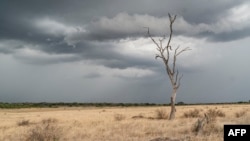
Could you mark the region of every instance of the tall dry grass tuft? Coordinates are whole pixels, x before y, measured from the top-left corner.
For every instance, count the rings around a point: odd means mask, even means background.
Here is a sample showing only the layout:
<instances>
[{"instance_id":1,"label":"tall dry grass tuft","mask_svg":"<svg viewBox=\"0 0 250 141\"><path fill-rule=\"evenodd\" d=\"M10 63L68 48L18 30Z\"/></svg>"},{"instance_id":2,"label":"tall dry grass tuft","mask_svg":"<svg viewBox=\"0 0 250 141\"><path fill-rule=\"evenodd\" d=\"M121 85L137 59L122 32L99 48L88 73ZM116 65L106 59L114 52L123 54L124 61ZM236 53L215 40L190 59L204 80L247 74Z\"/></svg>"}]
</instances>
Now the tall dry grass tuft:
<instances>
[{"instance_id":1,"label":"tall dry grass tuft","mask_svg":"<svg viewBox=\"0 0 250 141\"><path fill-rule=\"evenodd\" d=\"M126 116L121 114L115 114L114 116L114 120L117 121L121 121L126 119Z\"/></svg>"},{"instance_id":2,"label":"tall dry grass tuft","mask_svg":"<svg viewBox=\"0 0 250 141\"><path fill-rule=\"evenodd\" d=\"M160 109L155 110L156 118L157 119L168 119L168 114L166 110L162 108Z\"/></svg>"},{"instance_id":3,"label":"tall dry grass tuft","mask_svg":"<svg viewBox=\"0 0 250 141\"><path fill-rule=\"evenodd\" d=\"M220 110L216 109L209 109L206 113L206 114L209 118L211 121L215 121L217 117L225 117L226 116L225 113Z\"/></svg>"},{"instance_id":4,"label":"tall dry grass tuft","mask_svg":"<svg viewBox=\"0 0 250 141\"><path fill-rule=\"evenodd\" d=\"M205 113L203 118L199 119L195 123L192 128L192 131L197 135L204 135L208 136L212 134L222 134L223 132L223 126L219 125L217 122L216 118L219 117L225 117L225 115L222 111L218 110L209 109L208 112Z\"/></svg>"},{"instance_id":5,"label":"tall dry grass tuft","mask_svg":"<svg viewBox=\"0 0 250 141\"><path fill-rule=\"evenodd\" d=\"M239 118L246 115L247 112L244 110L245 111L240 111L235 113L235 117L238 118Z\"/></svg>"},{"instance_id":6,"label":"tall dry grass tuft","mask_svg":"<svg viewBox=\"0 0 250 141\"><path fill-rule=\"evenodd\" d=\"M222 136L223 132L223 126L221 126L221 125L217 123L217 121L213 122L211 122L206 125L203 130L203 134L205 135L209 135L207 136L214 134L221 134Z\"/></svg>"},{"instance_id":7,"label":"tall dry grass tuft","mask_svg":"<svg viewBox=\"0 0 250 141\"><path fill-rule=\"evenodd\" d=\"M250 115L249 114L245 114L245 115L238 118L237 117L237 122L235 123L240 124L250 124Z\"/></svg>"},{"instance_id":8,"label":"tall dry grass tuft","mask_svg":"<svg viewBox=\"0 0 250 141\"><path fill-rule=\"evenodd\" d=\"M201 116L200 113L201 112L197 109L193 109L195 110L191 110L184 113L182 117L187 118L196 118Z\"/></svg>"},{"instance_id":9,"label":"tall dry grass tuft","mask_svg":"<svg viewBox=\"0 0 250 141\"><path fill-rule=\"evenodd\" d=\"M45 119L41 121L42 122L29 130L25 140L28 141L58 141L60 139L61 133L61 128L59 128L57 124L57 120L56 119L48 118L50 119Z\"/></svg>"},{"instance_id":10,"label":"tall dry grass tuft","mask_svg":"<svg viewBox=\"0 0 250 141\"><path fill-rule=\"evenodd\" d=\"M19 126L26 126L30 125L30 121L28 120L20 120L22 121L18 121L17 124Z\"/></svg>"}]
</instances>

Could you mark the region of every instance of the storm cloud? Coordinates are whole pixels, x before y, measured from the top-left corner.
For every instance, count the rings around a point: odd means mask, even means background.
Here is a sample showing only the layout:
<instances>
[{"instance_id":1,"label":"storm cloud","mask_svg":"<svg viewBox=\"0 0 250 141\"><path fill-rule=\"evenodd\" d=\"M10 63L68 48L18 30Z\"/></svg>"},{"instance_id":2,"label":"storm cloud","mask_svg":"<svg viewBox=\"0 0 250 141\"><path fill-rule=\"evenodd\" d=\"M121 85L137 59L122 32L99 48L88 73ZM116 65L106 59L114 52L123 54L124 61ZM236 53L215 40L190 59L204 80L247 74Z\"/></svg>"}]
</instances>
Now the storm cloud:
<instances>
[{"instance_id":1,"label":"storm cloud","mask_svg":"<svg viewBox=\"0 0 250 141\"><path fill-rule=\"evenodd\" d=\"M243 100L248 97L243 94L233 98L233 94L237 90L249 91L245 85L239 85L239 81L247 85L249 79L243 77L250 69L245 61L249 59L247 54L250 31L250 16L249 12L250 2L246 0L230 0L226 1L210 0L201 1L197 0L176 1L164 0L153 1L149 0L127 1L107 0L103 1L53 0L36 1L32 0L1 0L0 5L0 74L3 78L0 83L0 101L69 101L92 102L151 102L164 103L168 100L166 94L171 92L163 63L154 59L156 52L155 46L147 36L147 26L156 40L169 33L169 27L168 13L177 15L174 27L173 47L189 47L193 50L183 53L178 59L178 68L184 74L183 87L180 91L180 100L190 102L212 102L217 100L215 94L228 93L232 98L226 97L224 101ZM218 84L213 84L215 76L221 78ZM241 74L236 73L238 68L244 68ZM231 90L226 87L231 85ZM190 97L182 94L187 93ZM233 64L238 64L236 68Z\"/></svg>"}]
</instances>

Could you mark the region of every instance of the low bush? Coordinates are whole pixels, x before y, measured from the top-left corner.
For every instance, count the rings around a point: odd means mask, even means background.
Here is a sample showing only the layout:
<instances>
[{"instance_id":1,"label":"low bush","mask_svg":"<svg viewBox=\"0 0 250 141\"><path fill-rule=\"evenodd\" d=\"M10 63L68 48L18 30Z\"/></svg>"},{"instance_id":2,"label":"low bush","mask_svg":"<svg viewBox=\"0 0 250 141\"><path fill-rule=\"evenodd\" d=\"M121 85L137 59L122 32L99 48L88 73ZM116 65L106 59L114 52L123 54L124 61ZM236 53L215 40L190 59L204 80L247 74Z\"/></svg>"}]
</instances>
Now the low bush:
<instances>
[{"instance_id":1,"label":"low bush","mask_svg":"<svg viewBox=\"0 0 250 141\"><path fill-rule=\"evenodd\" d=\"M140 115L133 116L132 119L142 119L146 117L142 114L138 114Z\"/></svg>"},{"instance_id":2,"label":"low bush","mask_svg":"<svg viewBox=\"0 0 250 141\"><path fill-rule=\"evenodd\" d=\"M126 117L124 115L120 114L115 114L114 117L115 122L116 121L120 121L125 119Z\"/></svg>"},{"instance_id":3,"label":"low bush","mask_svg":"<svg viewBox=\"0 0 250 141\"><path fill-rule=\"evenodd\" d=\"M214 109L209 109L206 113L206 114L210 119L212 121L216 119L218 117L225 117L226 116L225 113L220 110Z\"/></svg>"},{"instance_id":4,"label":"low bush","mask_svg":"<svg viewBox=\"0 0 250 141\"><path fill-rule=\"evenodd\" d=\"M239 111L241 112L236 112L235 115L236 118L239 118L245 115L246 115L247 112L245 111Z\"/></svg>"},{"instance_id":5,"label":"low bush","mask_svg":"<svg viewBox=\"0 0 250 141\"><path fill-rule=\"evenodd\" d=\"M201 112L197 109L193 109L195 110L191 110L189 111L184 113L183 116L183 117L188 118L196 118L201 116L200 113Z\"/></svg>"},{"instance_id":6,"label":"low bush","mask_svg":"<svg viewBox=\"0 0 250 141\"><path fill-rule=\"evenodd\" d=\"M156 119L168 119L168 114L166 110L162 108L161 109L157 109L155 112L156 116Z\"/></svg>"},{"instance_id":7,"label":"low bush","mask_svg":"<svg viewBox=\"0 0 250 141\"><path fill-rule=\"evenodd\" d=\"M208 135L208 136L212 134L218 133L222 134L223 132L223 126L221 126L216 122L215 117L212 121L211 118L207 115L205 113L203 118L199 118L192 127L192 131L197 135L201 134L204 135Z\"/></svg>"},{"instance_id":8,"label":"low bush","mask_svg":"<svg viewBox=\"0 0 250 141\"><path fill-rule=\"evenodd\" d=\"M28 133L26 137L26 141L58 141L60 139L61 131L62 131L58 126L56 123L56 120L48 119L44 119L46 120L42 120L42 122L34 127L28 131Z\"/></svg>"},{"instance_id":9,"label":"low bush","mask_svg":"<svg viewBox=\"0 0 250 141\"><path fill-rule=\"evenodd\" d=\"M27 126L31 123L30 122L29 120L20 120L22 121L18 121L17 124L19 126Z\"/></svg>"}]
</instances>

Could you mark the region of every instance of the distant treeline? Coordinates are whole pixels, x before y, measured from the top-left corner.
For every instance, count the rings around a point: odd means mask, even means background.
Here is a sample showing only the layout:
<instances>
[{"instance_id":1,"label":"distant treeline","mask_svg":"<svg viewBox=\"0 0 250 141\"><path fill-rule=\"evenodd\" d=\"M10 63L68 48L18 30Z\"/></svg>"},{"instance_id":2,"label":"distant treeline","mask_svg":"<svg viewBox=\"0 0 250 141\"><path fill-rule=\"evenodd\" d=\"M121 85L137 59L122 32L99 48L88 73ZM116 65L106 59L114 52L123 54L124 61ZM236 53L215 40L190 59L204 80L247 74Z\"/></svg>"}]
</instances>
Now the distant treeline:
<instances>
[{"instance_id":1,"label":"distant treeline","mask_svg":"<svg viewBox=\"0 0 250 141\"><path fill-rule=\"evenodd\" d=\"M0 102L0 108L49 108L66 107L127 107L144 106L165 106L169 104L163 104L145 103L75 103L77 102L71 103L63 103L65 102L53 103L42 102L40 103L6 103Z\"/></svg>"},{"instance_id":2,"label":"distant treeline","mask_svg":"<svg viewBox=\"0 0 250 141\"><path fill-rule=\"evenodd\" d=\"M48 108L67 107L127 107L146 106L168 106L171 104L165 104L147 103L76 103L78 102L70 103L66 103L62 102L56 103L41 102L39 103L31 103L27 102L23 103L10 103L0 102L0 108L4 108L8 109L15 108ZM188 104L181 102L176 103L177 106L184 105L206 105L225 104L249 104L250 102L245 102L241 101L239 102L221 103L204 103Z\"/></svg>"}]
</instances>

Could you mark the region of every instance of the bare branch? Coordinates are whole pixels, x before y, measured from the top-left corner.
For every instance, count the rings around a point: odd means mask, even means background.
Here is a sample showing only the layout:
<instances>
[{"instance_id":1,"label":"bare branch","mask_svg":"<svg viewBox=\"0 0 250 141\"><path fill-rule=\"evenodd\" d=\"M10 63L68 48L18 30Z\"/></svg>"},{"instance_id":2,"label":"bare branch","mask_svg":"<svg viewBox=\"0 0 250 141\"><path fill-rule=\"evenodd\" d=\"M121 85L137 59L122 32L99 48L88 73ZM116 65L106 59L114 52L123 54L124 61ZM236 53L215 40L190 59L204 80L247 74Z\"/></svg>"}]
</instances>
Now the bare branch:
<instances>
[{"instance_id":1,"label":"bare branch","mask_svg":"<svg viewBox=\"0 0 250 141\"><path fill-rule=\"evenodd\" d=\"M183 49L177 53L175 53L176 55L177 56L184 52L185 51L192 50L188 47L187 47ZM177 51L179 47L178 47L176 51Z\"/></svg>"},{"instance_id":2,"label":"bare branch","mask_svg":"<svg viewBox=\"0 0 250 141\"><path fill-rule=\"evenodd\" d=\"M175 50L174 56L175 55L176 55L178 50L180 46L178 46Z\"/></svg>"},{"instance_id":3,"label":"bare branch","mask_svg":"<svg viewBox=\"0 0 250 141\"><path fill-rule=\"evenodd\" d=\"M156 54L155 59L160 58L164 58L160 56L161 55Z\"/></svg>"},{"instance_id":4,"label":"bare branch","mask_svg":"<svg viewBox=\"0 0 250 141\"><path fill-rule=\"evenodd\" d=\"M172 38L173 29L172 26L176 18L176 16L175 14L173 18L170 14L171 13L168 13L169 17L170 25L170 33L168 42L166 47L164 48L169 48L169 46L171 50L172 50L170 46L170 42Z\"/></svg>"},{"instance_id":5,"label":"bare branch","mask_svg":"<svg viewBox=\"0 0 250 141\"><path fill-rule=\"evenodd\" d=\"M161 48L155 48L160 52L161 52Z\"/></svg>"},{"instance_id":6,"label":"bare branch","mask_svg":"<svg viewBox=\"0 0 250 141\"><path fill-rule=\"evenodd\" d=\"M172 22L173 24L174 20L175 22L176 16L175 14L173 18L169 12L168 15L171 23Z\"/></svg>"},{"instance_id":7,"label":"bare branch","mask_svg":"<svg viewBox=\"0 0 250 141\"><path fill-rule=\"evenodd\" d=\"M149 27L143 27L148 29L148 32L147 33L150 38L158 48L160 48L159 44L155 41L151 34L150 35Z\"/></svg>"},{"instance_id":8,"label":"bare branch","mask_svg":"<svg viewBox=\"0 0 250 141\"><path fill-rule=\"evenodd\" d=\"M153 44L156 44L158 48L160 48L159 44L155 41L153 37L150 35L151 40L155 43Z\"/></svg>"}]
</instances>

